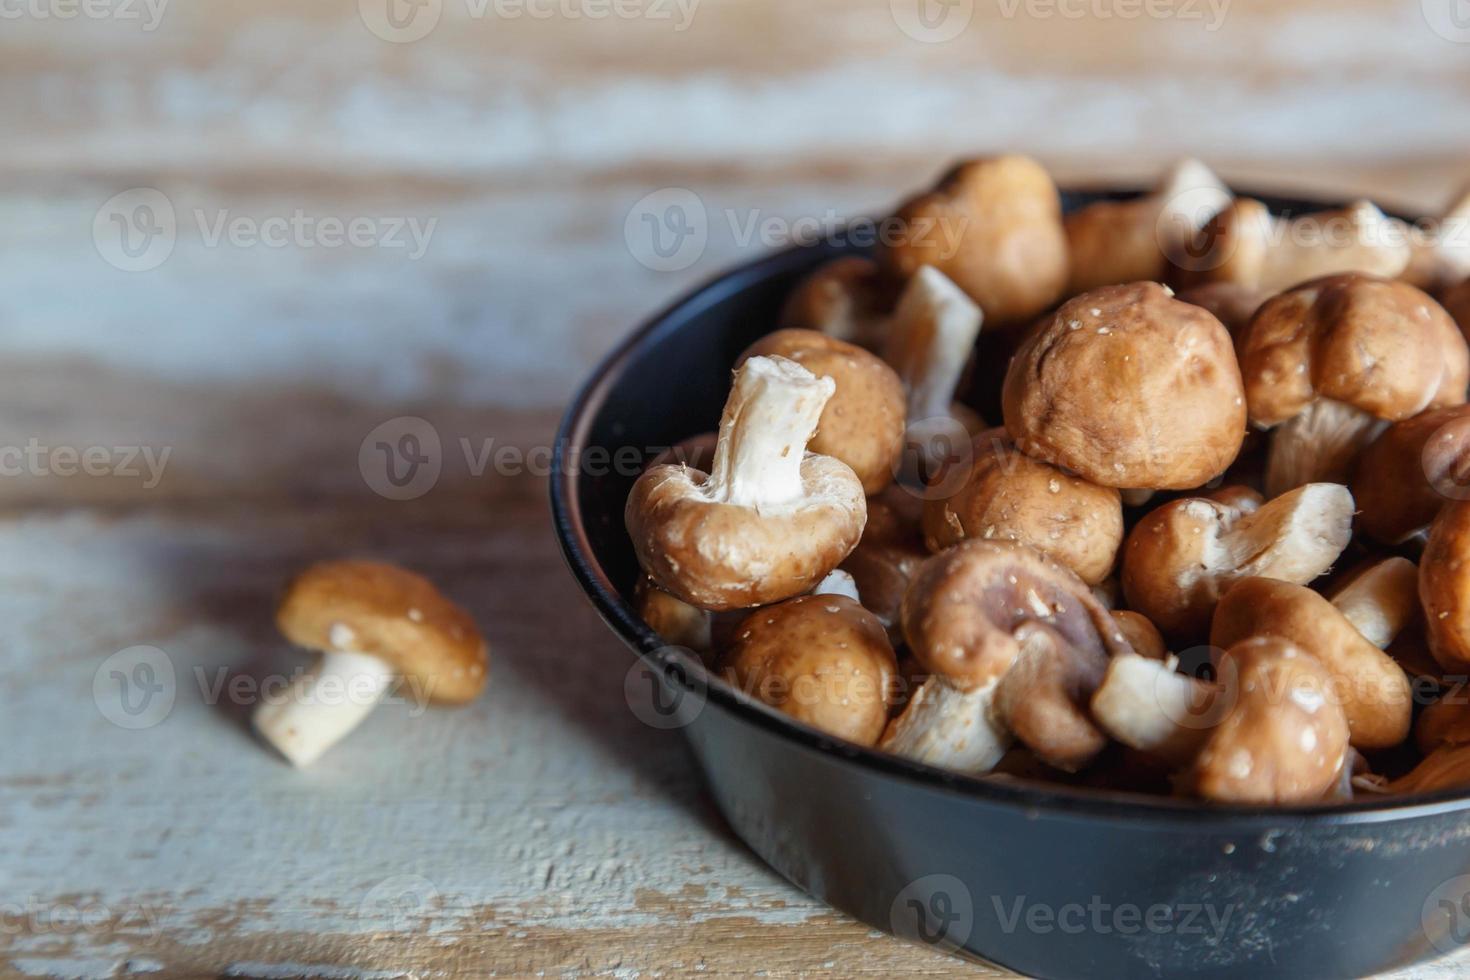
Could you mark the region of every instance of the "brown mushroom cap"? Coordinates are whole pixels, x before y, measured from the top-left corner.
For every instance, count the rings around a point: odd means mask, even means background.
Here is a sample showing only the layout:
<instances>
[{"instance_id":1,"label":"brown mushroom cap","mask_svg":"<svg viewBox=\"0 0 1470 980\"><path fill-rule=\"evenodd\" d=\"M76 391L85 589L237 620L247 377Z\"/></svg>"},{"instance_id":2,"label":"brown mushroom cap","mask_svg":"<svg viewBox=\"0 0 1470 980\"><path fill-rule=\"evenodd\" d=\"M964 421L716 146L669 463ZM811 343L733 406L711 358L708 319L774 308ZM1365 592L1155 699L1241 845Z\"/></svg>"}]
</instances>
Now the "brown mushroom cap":
<instances>
[{"instance_id":1,"label":"brown mushroom cap","mask_svg":"<svg viewBox=\"0 0 1470 980\"><path fill-rule=\"evenodd\" d=\"M937 552L968 538L1014 540L1031 546L1066 565L1087 583L1096 584L1109 577L1124 533L1122 507L1117 489L1097 485L1022 454L1001 429L974 439L974 462L967 482L951 497L925 501L922 530L929 550Z\"/></svg>"},{"instance_id":2,"label":"brown mushroom cap","mask_svg":"<svg viewBox=\"0 0 1470 980\"><path fill-rule=\"evenodd\" d=\"M1286 639L1312 654L1331 675L1331 698L1342 708L1350 726L1352 744L1359 748L1387 748L1401 743L1408 736L1413 706L1409 680L1393 659L1368 640L1325 598L1308 588L1268 578L1247 578L1236 583L1224 596L1215 611L1210 644L1223 650L1251 637L1270 636Z\"/></svg>"},{"instance_id":3,"label":"brown mushroom cap","mask_svg":"<svg viewBox=\"0 0 1470 980\"><path fill-rule=\"evenodd\" d=\"M904 439L906 416L906 393L896 373L882 359L860 347L810 330L782 329L757 341L741 355L737 365L754 356L782 356L800 364L817 376L832 378L837 388L821 414L817 432L806 448L811 452L834 457L849 465L859 478L867 495L875 494L892 482Z\"/></svg>"},{"instance_id":4,"label":"brown mushroom cap","mask_svg":"<svg viewBox=\"0 0 1470 980\"><path fill-rule=\"evenodd\" d=\"M1175 300L1166 288L1150 282L1100 288L1068 301L1022 344L1007 373L1003 391L1005 427L1025 454L1076 472L1093 483L1116 488L1183 489L1198 487L1222 473L1236 457L1245 433L1245 401L1231 340L1225 328L1205 309Z\"/></svg>"},{"instance_id":5,"label":"brown mushroom cap","mask_svg":"<svg viewBox=\"0 0 1470 980\"><path fill-rule=\"evenodd\" d=\"M754 357L742 364L726 406L713 470L709 475L685 466L651 466L635 483L625 507L625 522L640 564L659 586L691 604L710 610L725 610L769 604L808 591L839 564L857 544L867 515L860 481L847 465L832 457L802 452L835 385L785 358Z\"/></svg>"},{"instance_id":6,"label":"brown mushroom cap","mask_svg":"<svg viewBox=\"0 0 1470 980\"><path fill-rule=\"evenodd\" d=\"M889 630L890 638L897 642L902 641L901 610L903 598L913 574L928 556L918 522L922 500L897 484L891 484L883 493L869 499L867 521L861 541L840 567L854 578L863 606L874 612Z\"/></svg>"},{"instance_id":7,"label":"brown mushroom cap","mask_svg":"<svg viewBox=\"0 0 1470 980\"><path fill-rule=\"evenodd\" d=\"M1128 606L1144 614L1169 638L1183 643L1194 642L1207 628L1216 603L1235 580L1261 575L1305 585L1327 571L1350 541L1353 501L1347 489L1334 484L1311 484L1278 498L1251 514L1207 498L1179 498L1148 513L1131 531L1122 550L1122 587Z\"/></svg>"},{"instance_id":8,"label":"brown mushroom cap","mask_svg":"<svg viewBox=\"0 0 1470 980\"><path fill-rule=\"evenodd\" d=\"M1127 643L1136 654L1150 660L1165 661L1170 655L1165 641L1159 630L1142 614L1127 610L1114 610L1110 613L1118 629L1123 635Z\"/></svg>"},{"instance_id":9,"label":"brown mushroom cap","mask_svg":"<svg viewBox=\"0 0 1470 980\"><path fill-rule=\"evenodd\" d=\"M737 628L725 663L741 689L787 714L825 732L863 745L875 745L886 726L897 663L882 623L856 602L844 596L802 596L754 612Z\"/></svg>"},{"instance_id":10,"label":"brown mushroom cap","mask_svg":"<svg viewBox=\"0 0 1470 980\"><path fill-rule=\"evenodd\" d=\"M1039 623L1053 630L1068 650L1099 662L1129 647L1108 613L1074 573L1031 548L1015 543L970 539L928 559L917 571L903 604L904 633L912 652L925 668L964 690L982 688L1008 672L1021 650L1016 634L1025 625Z\"/></svg>"},{"instance_id":11,"label":"brown mushroom cap","mask_svg":"<svg viewBox=\"0 0 1470 980\"><path fill-rule=\"evenodd\" d=\"M1419 592L1424 615L1425 632L1431 654L1447 673L1470 671L1470 562L1465 559L1470 553L1470 501L1456 500L1445 505L1433 522L1419 566Z\"/></svg>"},{"instance_id":12,"label":"brown mushroom cap","mask_svg":"<svg viewBox=\"0 0 1470 980\"><path fill-rule=\"evenodd\" d=\"M1256 637L1234 645L1220 657L1220 670L1233 691L1234 703L1226 717L1211 733L1194 764L1191 782L1196 793L1207 800L1247 803L1290 803L1320 800L1335 787L1348 751L1348 724L1342 710L1330 697L1331 675L1318 660L1284 638Z\"/></svg>"},{"instance_id":13,"label":"brown mushroom cap","mask_svg":"<svg viewBox=\"0 0 1470 980\"><path fill-rule=\"evenodd\" d=\"M1363 533L1384 544L1399 544L1430 525L1446 499L1470 495L1470 404L1429 410L1389 426L1359 455L1351 488L1359 506L1358 527Z\"/></svg>"},{"instance_id":14,"label":"brown mushroom cap","mask_svg":"<svg viewBox=\"0 0 1470 980\"><path fill-rule=\"evenodd\" d=\"M487 647L471 616L440 593L427 578L391 564L364 560L326 561L310 566L291 581L277 611L277 626L296 645L321 651L350 651L367 654L391 664L400 673L420 680L429 699L441 703L462 703L475 699L487 682Z\"/></svg>"},{"instance_id":15,"label":"brown mushroom cap","mask_svg":"<svg viewBox=\"0 0 1470 980\"><path fill-rule=\"evenodd\" d=\"M1407 283L1358 275L1340 275L1306 282L1265 302L1254 317L1242 342L1240 363L1252 423L1268 428L1298 416L1316 399L1331 399L1390 422L1407 418L1427 409L1465 403L1470 370L1470 351L1452 320L1432 298Z\"/></svg>"},{"instance_id":16,"label":"brown mushroom cap","mask_svg":"<svg viewBox=\"0 0 1470 980\"><path fill-rule=\"evenodd\" d=\"M832 260L820 266L803 280L789 296L778 320L782 328L814 330L838 339L870 348L881 343L886 318L895 298L889 285L883 281L878 265L868 258L849 256Z\"/></svg>"},{"instance_id":17,"label":"brown mushroom cap","mask_svg":"<svg viewBox=\"0 0 1470 980\"><path fill-rule=\"evenodd\" d=\"M1060 196L1053 181L1040 164L1025 156L1003 156L966 162L952 169L933 190L904 203L895 215L904 230L903 240L884 249L878 261L900 278L907 279L925 265L934 266L954 281L982 307L988 325L1002 329L1019 326L1054 303L1064 289L1067 278L1067 244L1061 217Z\"/></svg>"},{"instance_id":18,"label":"brown mushroom cap","mask_svg":"<svg viewBox=\"0 0 1470 980\"><path fill-rule=\"evenodd\" d=\"M635 602L639 615L648 626L666 642L698 652L706 652L712 648L712 614L708 611L691 605L662 589L645 575L635 588Z\"/></svg>"}]
</instances>

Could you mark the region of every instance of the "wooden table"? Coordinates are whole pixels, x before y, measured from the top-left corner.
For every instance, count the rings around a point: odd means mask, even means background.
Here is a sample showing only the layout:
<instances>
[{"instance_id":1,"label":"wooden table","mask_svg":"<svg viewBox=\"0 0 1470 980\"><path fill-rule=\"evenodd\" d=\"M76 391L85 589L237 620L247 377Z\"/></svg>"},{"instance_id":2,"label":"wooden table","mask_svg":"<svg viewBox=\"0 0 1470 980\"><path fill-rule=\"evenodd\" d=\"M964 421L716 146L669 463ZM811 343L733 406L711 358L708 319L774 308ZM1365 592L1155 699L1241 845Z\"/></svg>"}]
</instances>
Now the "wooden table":
<instances>
[{"instance_id":1,"label":"wooden table","mask_svg":"<svg viewBox=\"0 0 1470 980\"><path fill-rule=\"evenodd\" d=\"M1176 153L1199 152L1231 177L1431 206L1470 174L1470 47L1434 32L1416 3L1234 1L1219 21L1047 15L1044 7L976 4L956 38L936 44L906 35L889 3L702 0L687 21L661 0L636 19L516 15L503 5L431 0L432 30L363 4L111 5L65 20L65 0L37 0L5 20L0 40L0 556L5 751L0 754L0 971L81 977L790 974L987 973L899 943L830 911L788 886L733 840L703 793L679 737L642 726L621 693L630 660L571 585L548 529L543 452L495 465L496 449L544 450L572 387L638 318L721 267L781 244L782 221L875 211L964 152L1015 148L1041 154L1062 177L1148 177ZM475 613L494 649L490 694L468 709L422 714L387 705L311 770L293 771L249 735L249 685L302 665L271 623L277 588L303 563L334 555L377 555L420 569ZM710 217L708 246L684 268L657 272L624 230L642 197L670 186L692 189ZM438 481L412 500L385 498L368 435L421 417L440 440ZM1414 975L1456 975L1447 963Z\"/></svg>"}]
</instances>

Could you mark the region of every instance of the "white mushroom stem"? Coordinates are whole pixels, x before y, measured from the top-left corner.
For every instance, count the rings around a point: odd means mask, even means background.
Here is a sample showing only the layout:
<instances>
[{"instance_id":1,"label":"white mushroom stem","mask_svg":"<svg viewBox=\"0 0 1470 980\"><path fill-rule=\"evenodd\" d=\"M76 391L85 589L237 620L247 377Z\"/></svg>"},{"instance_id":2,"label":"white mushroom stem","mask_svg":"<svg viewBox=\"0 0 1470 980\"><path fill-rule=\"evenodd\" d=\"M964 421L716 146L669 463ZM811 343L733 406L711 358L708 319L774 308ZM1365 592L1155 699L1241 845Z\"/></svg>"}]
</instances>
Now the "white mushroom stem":
<instances>
[{"instance_id":1,"label":"white mushroom stem","mask_svg":"<svg viewBox=\"0 0 1470 980\"><path fill-rule=\"evenodd\" d=\"M311 763L359 724L376 706L390 687L396 673L392 665L377 657L354 651L332 650L323 653L313 670L298 677L283 695L263 702L254 712L253 724L262 737L297 767L303 767Z\"/></svg>"},{"instance_id":2,"label":"white mushroom stem","mask_svg":"<svg viewBox=\"0 0 1470 980\"><path fill-rule=\"evenodd\" d=\"M1466 187L1445 210L1437 223L1434 245L1435 254L1445 268L1447 281L1458 282L1470 277L1470 187Z\"/></svg>"},{"instance_id":3,"label":"white mushroom stem","mask_svg":"<svg viewBox=\"0 0 1470 980\"><path fill-rule=\"evenodd\" d=\"M1350 541L1354 502L1347 488L1338 484L1320 483L1300 487L1264 504L1258 511L1242 515L1224 526L1215 541L1207 542L1206 563L1211 570L1230 570L1230 578L1267 577L1295 583L1310 582L1328 569ZM1191 501L1189 506L1211 507L1220 506L1201 501Z\"/></svg>"},{"instance_id":4,"label":"white mushroom stem","mask_svg":"<svg viewBox=\"0 0 1470 980\"><path fill-rule=\"evenodd\" d=\"M996 718L994 703L998 680L971 691L961 691L937 675L925 680L914 692L903 712L888 724L879 748L910 759L964 774L980 774L992 770L1008 749L1012 739Z\"/></svg>"},{"instance_id":5,"label":"white mushroom stem","mask_svg":"<svg viewBox=\"0 0 1470 980\"><path fill-rule=\"evenodd\" d=\"M1158 209L1155 217L1157 233L1161 245L1172 246L1182 245L1194 237L1205 225L1231 202L1233 195L1216 174L1200 160L1187 158L1177 162L1164 177L1159 187L1151 196Z\"/></svg>"},{"instance_id":6,"label":"white mushroom stem","mask_svg":"<svg viewBox=\"0 0 1470 980\"><path fill-rule=\"evenodd\" d=\"M836 388L831 378L819 378L794 361L779 357L752 357L738 370L721 419L712 471L704 489L709 501L749 507L759 510L779 509L803 498L802 464L806 446L814 434L823 410Z\"/></svg>"},{"instance_id":7,"label":"white mushroom stem","mask_svg":"<svg viewBox=\"0 0 1470 980\"><path fill-rule=\"evenodd\" d=\"M852 575L846 571L837 569L829 573L812 591L812 595L830 595L845 596L860 604L861 600L856 582Z\"/></svg>"},{"instance_id":8,"label":"white mushroom stem","mask_svg":"<svg viewBox=\"0 0 1470 980\"><path fill-rule=\"evenodd\" d=\"M1274 497L1305 484L1317 482L1346 483L1350 475L1352 464L1363 448L1381 433L1388 423L1352 406L1329 399L1318 399L1298 415L1277 427L1272 434L1265 478L1265 489L1267 497Z\"/></svg>"},{"instance_id":9,"label":"white mushroom stem","mask_svg":"<svg viewBox=\"0 0 1470 980\"><path fill-rule=\"evenodd\" d=\"M1224 700L1215 686L1175 671L1173 659L1163 662L1129 654L1113 658L1091 702L1093 718L1106 733L1123 744L1155 755L1173 765L1184 765L1197 754L1210 732L1223 715Z\"/></svg>"},{"instance_id":10,"label":"white mushroom stem","mask_svg":"<svg viewBox=\"0 0 1470 980\"><path fill-rule=\"evenodd\" d=\"M1358 576L1332 598L1332 605L1370 642L1381 649L1387 648L1415 616L1418 599L1418 570L1412 561L1399 557L1393 557L1378 563Z\"/></svg>"},{"instance_id":11,"label":"white mushroom stem","mask_svg":"<svg viewBox=\"0 0 1470 980\"><path fill-rule=\"evenodd\" d=\"M899 375L908 392L907 418L910 425L932 418L949 417L959 379L979 334L983 317L981 309L951 280L932 266L923 266L910 280L898 302L889 327L883 356Z\"/></svg>"}]
</instances>

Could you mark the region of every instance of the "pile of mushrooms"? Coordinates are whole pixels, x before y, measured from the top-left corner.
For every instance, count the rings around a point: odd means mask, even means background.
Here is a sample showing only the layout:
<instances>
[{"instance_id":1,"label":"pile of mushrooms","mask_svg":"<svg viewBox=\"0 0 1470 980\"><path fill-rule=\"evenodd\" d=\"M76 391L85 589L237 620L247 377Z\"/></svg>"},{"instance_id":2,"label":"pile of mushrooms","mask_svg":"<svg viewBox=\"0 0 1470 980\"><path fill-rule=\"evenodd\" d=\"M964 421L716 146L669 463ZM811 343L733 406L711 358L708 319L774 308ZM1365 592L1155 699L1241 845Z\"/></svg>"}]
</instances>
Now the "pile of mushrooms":
<instances>
[{"instance_id":1,"label":"pile of mushrooms","mask_svg":"<svg viewBox=\"0 0 1470 980\"><path fill-rule=\"evenodd\" d=\"M1339 211L1282 218L1232 191L1199 161L1176 163L1151 192L1062 213L1060 192L1036 160L1008 156L966 161L897 209L889 226L902 230L872 257L845 257L816 268L794 290L769 333L738 358L720 427L651 462L626 500L626 526L644 574L634 594L646 622L668 642L688 647L741 692L825 734L952 772L1248 804L1298 804L1470 787L1470 261L1462 244L1409 242L1401 223L1362 201ZM1463 195L1444 212L1443 223L1470 209Z\"/></svg>"}]
</instances>

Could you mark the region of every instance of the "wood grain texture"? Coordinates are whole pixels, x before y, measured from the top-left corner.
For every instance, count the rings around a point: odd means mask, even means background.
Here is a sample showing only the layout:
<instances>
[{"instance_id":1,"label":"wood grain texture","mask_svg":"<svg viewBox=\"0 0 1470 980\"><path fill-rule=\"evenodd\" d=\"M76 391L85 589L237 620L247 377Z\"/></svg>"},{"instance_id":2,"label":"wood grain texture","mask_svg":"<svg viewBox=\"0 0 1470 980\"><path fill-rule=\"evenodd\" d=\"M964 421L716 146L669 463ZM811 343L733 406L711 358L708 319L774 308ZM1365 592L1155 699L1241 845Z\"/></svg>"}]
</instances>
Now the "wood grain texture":
<instances>
[{"instance_id":1,"label":"wood grain texture","mask_svg":"<svg viewBox=\"0 0 1470 980\"><path fill-rule=\"evenodd\" d=\"M1063 180L1147 179L1177 153L1200 153L1233 179L1432 207L1470 175L1470 48L1435 34L1417 3L1232 0L1220 20L1065 17L981 2L953 41L927 44L904 33L888 2L701 0L688 20L503 16L464 0L443 0L434 30L411 44L383 41L354 3L163 4L155 30L124 18L6 18L0 45L0 611L11 628L0 653L6 751L0 754L0 973L42 976L384 976L995 973L902 944L837 915L784 883L733 839L704 795L680 739L639 724L622 695L630 660L576 591L550 538L542 466L560 408L581 376L640 318L715 271L781 245L790 222L877 213L963 153L1016 148L1040 154ZM422 570L472 611L492 642L492 688L477 705L422 715L388 704L311 770L294 772L248 735L248 699L227 692L300 667L270 622L276 591L291 571L320 556L378 555ZM396 502L375 494L360 457L369 434L401 417L423 418L440 440L441 476L423 497ZM655 272L626 228L641 199L664 188L689 188L708 217L708 245L686 268ZM139 188L157 188L176 219L171 253L147 271L120 270L103 203ZM172 709L151 728L118 727L110 657L139 645L156 648L174 677ZM373 232L366 245L328 245L321 222L359 220ZM92 448L106 456L99 476L67 460ZM394 223L426 232L398 247L385 240ZM530 460L498 467L485 461L507 446ZM282 245L251 238L274 223L288 226ZM1412 975L1456 977L1464 964L1440 963Z\"/></svg>"}]
</instances>

